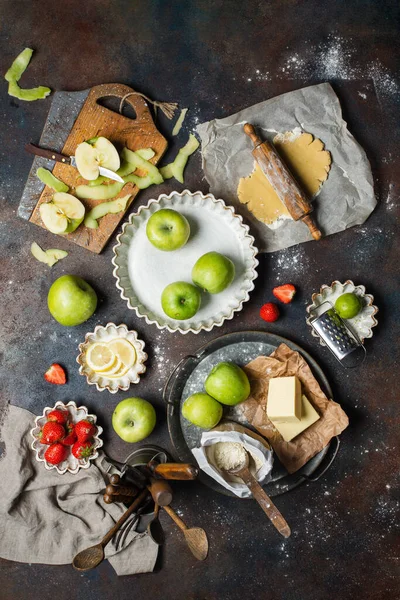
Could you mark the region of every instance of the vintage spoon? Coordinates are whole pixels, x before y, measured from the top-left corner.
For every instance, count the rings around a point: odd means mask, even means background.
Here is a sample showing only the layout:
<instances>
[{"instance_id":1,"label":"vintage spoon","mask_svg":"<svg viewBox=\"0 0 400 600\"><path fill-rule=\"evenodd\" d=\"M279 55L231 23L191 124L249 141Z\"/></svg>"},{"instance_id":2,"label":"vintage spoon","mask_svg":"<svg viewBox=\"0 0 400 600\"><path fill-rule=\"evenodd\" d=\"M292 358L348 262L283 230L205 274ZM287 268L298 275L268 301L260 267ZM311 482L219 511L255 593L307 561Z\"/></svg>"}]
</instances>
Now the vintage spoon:
<instances>
[{"instance_id":1,"label":"vintage spoon","mask_svg":"<svg viewBox=\"0 0 400 600\"><path fill-rule=\"evenodd\" d=\"M208 541L206 533L203 529L198 527L192 528L188 528L186 524L181 520L173 509L169 506L163 506L163 508L182 531L188 546L193 555L199 560L205 560L208 553Z\"/></svg>"},{"instance_id":2,"label":"vintage spoon","mask_svg":"<svg viewBox=\"0 0 400 600\"><path fill-rule=\"evenodd\" d=\"M147 488L142 492L110 530L104 537L101 542L78 553L74 558L72 563L75 569L82 571L90 570L98 566L105 558L104 549L119 529L125 522L131 514L141 503L148 494Z\"/></svg>"},{"instance_id":3,"label":"vintage spoon","mask_svg":"<svg viewBox=\"0 0 400 600\"><path fill-rule=\"evenodd\" d=\"M159 505L156 503L154 507L154 516L152 520L148 523L147 528L147 532L153 541L158 545L163 545L165 538L163 529L159 520Z\"/></svg>"},{"instance_id":4,"label":"vintage spoon","mask_svg":"<svg viewBox=\"0 0 400 600\"><path fill-rule=\"evenodd\" d=\"M241 478L251 492L253 497L259 504L262 509L282 536L286 538L291 535L291 530L285 519L255 478L249 470L249 454L245 449L245 457L243 463L239 466L232 469L223 469L228 473Z\"/></svg>"}]
</instances>

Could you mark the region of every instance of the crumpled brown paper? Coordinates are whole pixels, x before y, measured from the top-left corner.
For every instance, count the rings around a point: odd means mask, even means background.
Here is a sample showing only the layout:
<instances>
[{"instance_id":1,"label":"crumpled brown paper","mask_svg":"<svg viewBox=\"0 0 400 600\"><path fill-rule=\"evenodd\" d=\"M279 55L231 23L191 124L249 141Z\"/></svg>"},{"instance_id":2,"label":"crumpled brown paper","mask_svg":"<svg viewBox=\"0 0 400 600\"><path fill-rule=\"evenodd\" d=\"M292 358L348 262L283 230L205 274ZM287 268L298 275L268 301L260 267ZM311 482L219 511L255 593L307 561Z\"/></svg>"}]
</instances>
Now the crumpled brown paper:
<instances>
[{"instance_id":1,"label":"crumpled brown paper","mask_svg":"<svg viewBox=\"0 0 400 600\"><path fill-rule=\"evenodd\" d=\"M246 365L245 369L251 384L251 395L241 406L243 416L264 436L269 440L278 457L289 473L293 473L299 469L326 446L333 437L341 433L348 425L348 418L340 405L325 396L305 360L299 353L292 350L285 344L281 344L270 356L260 356ZM267 416L266 410L269 381L272 377L289 376L296 375L301 382L303 392L319 414L320 419L290 442L285 442L281 435L274 426Z\"/></svg>"}]
</instances>

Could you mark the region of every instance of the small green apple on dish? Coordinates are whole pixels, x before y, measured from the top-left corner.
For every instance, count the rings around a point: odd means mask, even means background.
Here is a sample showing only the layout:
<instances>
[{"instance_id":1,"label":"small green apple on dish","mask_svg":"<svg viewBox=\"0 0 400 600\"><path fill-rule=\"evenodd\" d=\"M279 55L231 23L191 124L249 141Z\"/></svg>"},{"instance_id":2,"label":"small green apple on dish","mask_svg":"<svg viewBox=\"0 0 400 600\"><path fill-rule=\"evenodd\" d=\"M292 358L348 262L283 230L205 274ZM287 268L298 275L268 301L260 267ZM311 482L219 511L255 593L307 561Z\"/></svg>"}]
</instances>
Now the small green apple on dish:
<instances>
[{"instance_id":1,"label":"small green apple on dish","mask_svg":"<svg viewBox=\"0 0 400 600\"><path fill-rule=\"evenodd\" d=\"M232 282L235 276L235 266L231 260L218 252L213 251L205 254L198 259L192 270L192 281L198 286L211 294L218 294L227 288Z\"/></svg>"},{"instance_id":2,"label":"small green apple on dish","mask_svg":"<svg viewBox=\"0 0 400 600\"><path fill-rule=\"evenodd\" d=\"M39 210L42 221L45 227L51 232L55 234L64 234L71 233L76 230L78 226L82 223L85 213L85 207L79 199L69 193L61 192L56 192L51 201L41 204Z\"/></svg>"},{"instance_id":3,"label":"small green apple on dish","mask_svg":"<svg viewBox=\"0 0 400 600\"><path fill-rule=\"evenodd\" d=\"M97 179L100 175L99 170L100 166L107 168L114 172L118 170L120 166L120 158L116 149L112 143L104 137L99 136L89 142L82 142L77 147L75 153L76 166L81 176L88 181Z\"/></svg>"},{"instance_id":4,"label":"small green apple on dish","mask_svg":"<svg viewBox=\"0 0 400 600\"><path fill-rule=\"evenodd\" d=\"M178 212L172 209L160 209L151 216L148 221L146 227L146 232L148 240L158 249L164 251L174 251L184 246L189 239L190 231L190 226L186 218Z\"/></svg>"},{"instance_id":5,"label":"small green apple on dish","mask_svg":"<svg viewBox=\"0 0 400 600\"><path fill-rule=\"evenodd\" d=\"M176 320L186 320L194 316L200 308L201 300L201 294L198 288L191 284L183 281L179 281L170 284L162 291L161 302L162 308L166 315Z\"/></svg>"},{"instance_id":6,"label":"small green apple on dish","mask_svg":"<svg viewBox=\"0 0 400 600\"><path fill-rule=\"evenodd\" d=\"M250 394L250 384L247 375L240 367L235 364L227 362L221 362L212 369L205 382L205 389L208 394L223 404L233 406L247 399Z\"/></svg>"},{"instance_id":7,"label":"small green apple on dish","mask_svg":"<svg viewBox=\"0 0 400 600\"><path fill-rule=\"evenodd\" d=\"M220 403L206 393L195 393L186 399L182 407L182 413L183 417L198 427L205 429L210 429L216 426L222 417L223 409Z\"/></svg>"},{"instance_id":8,"label":"small green apple on dish","mask_svg":"<svg viewBox=\"0 0 400 600\"><path fill-rule=\"evenodd\" d=\"M50 288L48 295L48 307L51 314L56 321L65 326L76 326L82 323L91 317L96 310L97 302L97 296L95 291L86 281L79 277L74 275L63 275L56 280Z\"/></svg>"},{"instance_id":9,"label":"small green apple on dish","mask_svg":"<svg viewBox=\"0 0 400 600\"><path fill-rule=\"evenodd\" d=\"M126 442L133 443L141 441L150 435L154 428L156 423L156 413L154 408L150 402L138 397L132 397L119 402L114 411L112 417L112 425L118 436Z\"/></svg>"}]
</instances>

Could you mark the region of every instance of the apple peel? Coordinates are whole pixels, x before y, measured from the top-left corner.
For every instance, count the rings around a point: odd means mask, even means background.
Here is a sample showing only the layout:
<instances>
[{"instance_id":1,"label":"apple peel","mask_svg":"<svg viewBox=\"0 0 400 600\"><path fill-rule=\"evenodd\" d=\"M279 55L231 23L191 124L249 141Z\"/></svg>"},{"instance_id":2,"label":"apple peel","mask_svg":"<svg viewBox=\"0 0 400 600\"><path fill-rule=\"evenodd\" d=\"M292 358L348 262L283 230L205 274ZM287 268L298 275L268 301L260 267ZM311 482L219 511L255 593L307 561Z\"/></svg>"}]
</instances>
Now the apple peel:
<instances>
[{"instance_id":1,"label":"apple peel","mask_svg":"<svg viewBox=\"0 0 400 600\"><path fill-rule=\"evenodd\" d=\"M5 75L5 79L9 82L8 91L9 95L25 101L33 101L46 98L51 92L50 88L43 86L27 89L22 89L17 83L28 66L34 50L30 48L25 48L15 59Z\"/></svg>"},{"instance_id":2,"label":"apple peel","mask_svg":"<svg viewBox=\"0 0 400 600\"><path fill-rule=\"evenodd\" d=\"M147 160L142 157L138 152L130 150L125 147L122 152L121 155L124 160L132 165L135 169L143 169L146 173L152 180L154 184L158 184L163 182L163 178L158 168Z\"/></svg>"},{"instance_id":3,"label":"apple peel","mask_svg":"<svg viewBox=\"0 0 400 600\"><path fill-rule=\"evenodd\" d=\"M40 181L52 189L57 192L68 192L69 188L66 184L53 175L53 173L48 170L41 167L37 169L36 174Z\"/></svg>"},{"instance_id":4,"label":"apple peel","mask_svg":"<svg viewBox=\"0 0 400 600\"><path fill-rule=\"evenodd\" d=\"M32 254L38 261L48 265L50 268L59 261L68 256L68 252L58 249L49 249L45 251L35 242L33 242L30 249Z\"/></svg>"},{"instance_id":5,"label":"apple peel","mask_svg":"<svg viewBox=\"0 0 400 600\"><path fill-rule=\"evenodd\" d=\"M126 209L127 204L131 194L125 196L117 199L113 201L103 203L98 205L89 211L86 216L84 220L84 225L89 228L93 229L97 229L99 227L98 220L108 214L116 214Z\"/></svg>"},{"instance_id":6,"label":"apple peel","mask_svg":"<svg viewBox=\"0 0 400 600\"><path fill-rule=\"evenodd\" d=\"M160 171L164 179L168 179L174 176L180 183L184 183L184 179L183 175L189 156L195 152L198 148L200 144L196 137L192 134L189 134L189 139L185 146L182 147L179 151L173 162L161 168Z\"/></svg>"}]
</instances>

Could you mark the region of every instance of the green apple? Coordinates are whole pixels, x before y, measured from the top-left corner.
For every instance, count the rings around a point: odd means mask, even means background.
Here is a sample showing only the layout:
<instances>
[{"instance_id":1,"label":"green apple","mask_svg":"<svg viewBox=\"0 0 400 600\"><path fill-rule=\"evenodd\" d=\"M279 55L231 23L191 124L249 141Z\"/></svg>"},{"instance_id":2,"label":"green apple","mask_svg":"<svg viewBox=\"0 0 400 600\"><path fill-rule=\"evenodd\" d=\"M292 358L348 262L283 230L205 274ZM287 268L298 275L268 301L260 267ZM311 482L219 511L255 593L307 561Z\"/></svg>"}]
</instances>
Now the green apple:
<instances>
[{"instance_id":1,"label":"green apple","mask_svg":"<svg viewBox=\"0 0 400 600\"><path fill-rule=\"evenodd\" d=\"M235 364L227 362L222 362L215 366L207 377L205 384L205 389L208 394L223 404L233 406L247 399L250 393L250 386L248 378L245 372Z\"/></svg>"},{"instance_id":2,"label":"green apple","mask_svg":"<svg viewBox=\"0 0 400 600\"><path fill-rule=\"evenodd\" d=\"M97 296L95 291L88 283L78 276L72 275L63 275L56 280L50 288L48 295L48 307L51 314L57 322L65 326L75 326L81 324L92 316L96 309L97 303Z\"/></svg>"},{"instance_id":3,"label":"green apple","mask_svg":"<svg viewBox=\"0 0 400 600\"><path fill-rule=\"evenodd\" d=\"M222 417L223 409L220 403L206 393L195 393L186 399L182 407L182 416L198 427L205 429L210 429L216 426Z\"/></svg>"},{"instance_id":4,"label":"green apple","mask_svg":"<svg viewBox=\"0 0 400 600\"><path fill-rule=\"evenodd\" d=\"M148 401L138 397L132 397L119 402L114 411L112 417L112 425L115 431L120 438L127 442L132 443L138 442L150 435L154 428L156 423L156 413L154 407Z\"/></svg>"},{"instance_id":5,"label":"green apple","mask_svg":"<svg viewBox=\"0 0 400 600\"><path fill-rule=\"evenodd\" d=\"M120 166L120 158L116 149L112 143L102 136L93 139L92 143L84 142L80 143L77 147L75 153L76 166L81 176L88 181L97 179L99 176L99 165L107 168L114 172L118 170Z\"/></svg>"},{"instance_id":6,"label":"green apple","mask_svg":"<svg viewBox=\"0 0 400 600\"><path fill-rule=\"evenodd\" d=\"M198 259L192 270L192 279L195 284L206 291L212 294L216 294L221 292L231 284L235 275L235 266L231 260L218 252L213 251L205 254Z\"/></svg>"},{"instance_id":7,"label":"green apple","mask_svg":"<svg viewBox=\"0 0 400 600\"><path fill-rule=\"evenodd\" d=\"M171 209L160 209L151 216L148 221L146 227L146 233L149 240L157 249L164 251L171 251L179 249L185 245L190 235L190 226L187 220L183 215L176 211Z\"/></svg>"},{"instance_id":8,"label":"green apple","mask_svg":"<svg viewBox=\"0 0 400 600\"><path fill-rule=\"evenodd\" d=\"M39 210L42 221L46 228L51 232L55 234L66 234L75 231L82 222L85 214L85 207L79 199L72 195L64 192L56 192L51 201L41 204Z\"/></svg>"},{"instance_id":9,"label":"green apple","mask_svg":"<svg viewBox=\"0 0 400 600\"><path fill-rule=\"evenodd\" d=\"M162 308L166 315L177 320L185 320L194 316L200 308L201 300L201 292L193 285L186 282L179 281L170 284L162 291L161 302Z\"/></svg>"}]
</instances>

